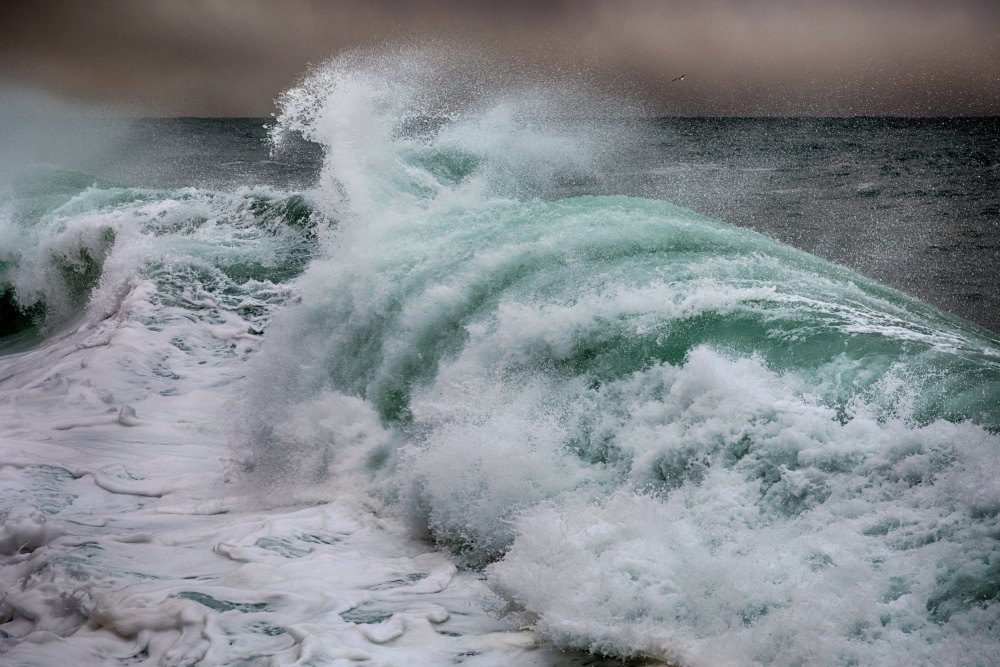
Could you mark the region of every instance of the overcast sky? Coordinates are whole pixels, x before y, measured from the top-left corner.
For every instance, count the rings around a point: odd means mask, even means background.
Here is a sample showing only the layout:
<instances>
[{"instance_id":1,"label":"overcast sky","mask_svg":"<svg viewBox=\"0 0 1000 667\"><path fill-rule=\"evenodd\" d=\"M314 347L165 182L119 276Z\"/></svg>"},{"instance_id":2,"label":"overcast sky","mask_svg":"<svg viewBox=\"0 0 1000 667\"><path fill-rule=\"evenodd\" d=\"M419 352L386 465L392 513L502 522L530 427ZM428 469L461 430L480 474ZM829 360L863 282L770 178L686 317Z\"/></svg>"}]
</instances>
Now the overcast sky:
<instances>
[{"instance_id":1,"label":"overcast sky","mask_svg":"<svg viewBox=\"0 0 1000 667\"><path fill-rule=\"evenodd\" d=\"M965 0L939 1L680 1L520 0L494 3L451 0L388 0L362 3L313 0L6 0L0 12L0 79L70 97L107 104L141 115L265 116L274 111L273 100L312 65L346 49L392 42L458 38L493 50L497 57L561 71L585 71L598 86L627 86L646 101L651 112L666 115L1000 115L1000 2Z\"/></svg>"}]
</instances>

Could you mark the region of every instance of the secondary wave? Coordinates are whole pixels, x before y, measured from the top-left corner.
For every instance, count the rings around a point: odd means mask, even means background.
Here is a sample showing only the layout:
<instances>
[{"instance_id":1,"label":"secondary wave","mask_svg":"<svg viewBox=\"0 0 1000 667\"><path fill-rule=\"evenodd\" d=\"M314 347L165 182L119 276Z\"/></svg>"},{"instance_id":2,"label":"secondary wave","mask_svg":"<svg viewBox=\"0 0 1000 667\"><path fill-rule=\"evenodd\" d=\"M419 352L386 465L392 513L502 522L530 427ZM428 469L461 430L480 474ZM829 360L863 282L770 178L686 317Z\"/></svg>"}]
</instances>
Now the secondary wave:
<instances>
[{"instance_id":1,"label":"secondary wave","mask_svg":"<svg viewBox=\"0 0 1000 667\"><path fill-rule=\"evenodd\" d=\"M16 179L0 201L0 284L5 312L3 335L7 344L27 331L51 332L83 317L95 322L114 314L123 300L143 282L151 282L158 303L149 316L162 317L159 307L206 308L209 301L237 308L244 301L284 289L281 285L300 273L313 253L319 231L325 224L302 195L259 188L245 188L227 192L194 188L162 189L122 188L83 174L39 166Z\"/></svg>"},{"instance_id":2,"label":"secondary wave","mask_svg":"<svg viewBox=\"0 0 1000 667\"><path fill-rule=\"evenodd\" d=\"M479 84L490 72L457 70L452 55L396 52L346 55L323 66L285 96L274 136L296 131L326 146L326 162L313 200L340 225L298 282L302 302L279 314L246 382L238 448L247 483L288 500L340 498L407 518L415 534L445 545L466 566L482 568L492 586L555 644L622 656L650 655L684 664L907 664L922 660L987 664L996 658L1000 559L996 530L1000 506L1000 344L987 332L846 270L760 236L658 201L612 196L562 196L576 188L600 191L603 165L637 142L628 124L593 120L611 108L563 86L504 93Z\"/></svg>"}]
</instances>

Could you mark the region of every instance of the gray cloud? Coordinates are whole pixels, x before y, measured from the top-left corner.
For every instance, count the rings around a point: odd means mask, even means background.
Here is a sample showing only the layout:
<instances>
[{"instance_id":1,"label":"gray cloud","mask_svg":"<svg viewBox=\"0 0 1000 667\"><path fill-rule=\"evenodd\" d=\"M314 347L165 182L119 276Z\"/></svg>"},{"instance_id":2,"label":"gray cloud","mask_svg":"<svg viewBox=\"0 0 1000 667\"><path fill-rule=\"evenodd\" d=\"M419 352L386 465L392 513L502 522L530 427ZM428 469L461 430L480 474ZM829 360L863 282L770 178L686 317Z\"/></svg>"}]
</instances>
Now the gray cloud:
<instances>
[{"instance_id":1,"label":"gray cloud","mask_svg":"<svg viewBox=\"0 0 1000 667\"><path fill-rule=\"evenodd\" d=\"M598 85L625 87L645 98L653 113L693 115L1000 115L1000 10L987 2L794 2L652 2L570 1L489 3L438 0L363 2L232 0L100 0L84 3L61 0L14 3L0 23L0 72L10 79L67 95L116 104L138 114L191 115L266 115L273 110L272 100L309 66L345 49L391 41L457 38L492 50L498 59L523 61L533 68L586 71ZM681 84L669 83L678 74L689 75Z\"/></svg>"}]
</instances>

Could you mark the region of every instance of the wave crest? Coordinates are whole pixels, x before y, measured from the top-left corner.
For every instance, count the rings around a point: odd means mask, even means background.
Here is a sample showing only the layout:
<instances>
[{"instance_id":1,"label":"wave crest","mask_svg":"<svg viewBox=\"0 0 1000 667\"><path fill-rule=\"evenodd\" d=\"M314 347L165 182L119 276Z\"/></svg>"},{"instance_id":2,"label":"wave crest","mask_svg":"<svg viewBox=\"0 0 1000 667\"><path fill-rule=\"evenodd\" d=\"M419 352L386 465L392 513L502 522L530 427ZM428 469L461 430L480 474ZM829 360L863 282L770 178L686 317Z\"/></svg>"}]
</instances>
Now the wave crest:
<instances>
[{"instance_id":1,"label":"wave crest","mask_svg":"<svg viewBox=\"0 0 1000 667\"><path fill-rule=\"evenodd\" d=\"M576 196L560 179L589 178L598 190L604 161L632 135L594 132L600 125L553 92L511 100L491 93L462 99L443 112L449 80L426 57L393 54L335 59L285 96L276 133L299 131L326 147L325 173L315 195L342 223L299 281L302 301L279 315L245 386L238 446L246 483L284 502L335 497L408 520L415 534L447 547L467 566L484 568L490 582L557 644L619 655L651 655L688 664L735 662L878 662L900 654L934 661L956 650L955 637L975 627L982 640L961 647L972 660L996 649L984 630L996 621L995 542L984 538L995 519L994 461L1000 448L1000 355L994 336L856 274L757 235L661 202L617 196Z\"/></svg>"}]
</instances>

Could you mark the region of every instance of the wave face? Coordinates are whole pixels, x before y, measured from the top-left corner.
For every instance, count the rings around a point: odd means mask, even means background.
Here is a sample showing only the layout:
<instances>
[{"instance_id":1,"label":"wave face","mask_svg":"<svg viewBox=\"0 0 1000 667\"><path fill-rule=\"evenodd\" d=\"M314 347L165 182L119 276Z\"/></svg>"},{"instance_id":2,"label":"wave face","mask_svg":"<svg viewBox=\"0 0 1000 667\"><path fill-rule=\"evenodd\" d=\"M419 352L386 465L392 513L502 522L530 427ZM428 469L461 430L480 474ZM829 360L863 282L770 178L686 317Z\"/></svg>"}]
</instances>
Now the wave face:
<instances>
[{"instance_id":1,"label":"wave face","mask_svg":"<svg viewBox=\"0 0 1000 667\"><path fill-rule=\"evenodd\" d=\"M408 518L414 533L446 547L466 566L482 569L490 584L556 645L622 656L653 656L684 664L989 664L998 657L1000 468L1000 347L995 336L817 257L661 201L615 196L564 196L580 189L599 192L603 167L634 143L625 125L588 120L608 110L592 100L537 88L506 96L479 90L448 106L451 72L428 57L395 54L344 57L321 68L284 96L274 138L299 133L327 149L322 174L312 198L338 228L298 281L301 301L278 314L245 385L239 452L248 484L287 498L340 498Z\"/></svg>"}]
</instances>

